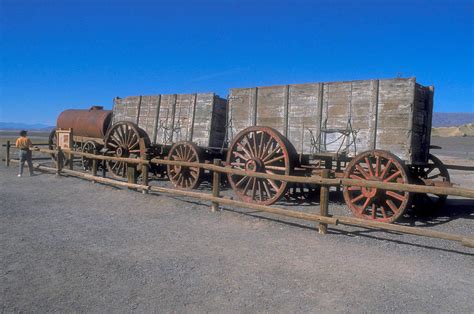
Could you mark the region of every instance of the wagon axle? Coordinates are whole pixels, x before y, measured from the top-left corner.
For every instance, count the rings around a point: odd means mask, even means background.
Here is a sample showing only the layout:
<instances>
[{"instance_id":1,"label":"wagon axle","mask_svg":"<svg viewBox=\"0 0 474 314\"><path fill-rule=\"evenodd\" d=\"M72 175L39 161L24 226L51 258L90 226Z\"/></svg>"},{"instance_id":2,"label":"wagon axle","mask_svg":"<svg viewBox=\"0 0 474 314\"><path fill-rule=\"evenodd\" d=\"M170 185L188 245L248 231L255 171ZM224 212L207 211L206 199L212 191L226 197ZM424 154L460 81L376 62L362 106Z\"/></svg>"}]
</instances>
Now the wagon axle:
<instances>
[{"instance_id":1,"label":"wagon axle","mask_svg":"<svg viewBox=\"0 0 474 314\"><path fill-rule=\"evenodd\" d=\"M253 159L249 159L245 164L245 170L251 172L265 172L265 166L261 159L254 158Z\"/></svg>"}]
</instances>

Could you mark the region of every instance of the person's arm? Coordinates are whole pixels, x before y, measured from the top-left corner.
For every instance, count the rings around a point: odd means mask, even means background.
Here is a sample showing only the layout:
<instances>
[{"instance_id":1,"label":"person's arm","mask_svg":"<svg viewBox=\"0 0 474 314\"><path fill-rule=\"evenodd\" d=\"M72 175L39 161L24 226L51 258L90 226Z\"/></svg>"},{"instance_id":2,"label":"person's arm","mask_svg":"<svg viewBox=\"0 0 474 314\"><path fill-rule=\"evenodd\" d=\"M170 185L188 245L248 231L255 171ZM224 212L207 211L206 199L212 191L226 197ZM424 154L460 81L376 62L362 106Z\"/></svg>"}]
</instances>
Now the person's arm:
<instances>
[{"instance_id":1,"label":"person's arm","mask_svg":"<svg viewBox=\"0 0 474 314\"><path fill-rule=\"evenodd\" d=\"M33 147L33 146L32 142L28 137L27 142L28 149L29 148Z\"/></svg>"},{"instance_id":2,"label":"person's arm","mask_svg":"<svg viewBox=\"0 0 474 314\"><path fill-rule=\"evenodd\" d=\"M16 148L20 148L20 143L19 145L20 139L19 137L16 141L16 145L15 143L16 147Z\"/></svg>"}]
</instances>

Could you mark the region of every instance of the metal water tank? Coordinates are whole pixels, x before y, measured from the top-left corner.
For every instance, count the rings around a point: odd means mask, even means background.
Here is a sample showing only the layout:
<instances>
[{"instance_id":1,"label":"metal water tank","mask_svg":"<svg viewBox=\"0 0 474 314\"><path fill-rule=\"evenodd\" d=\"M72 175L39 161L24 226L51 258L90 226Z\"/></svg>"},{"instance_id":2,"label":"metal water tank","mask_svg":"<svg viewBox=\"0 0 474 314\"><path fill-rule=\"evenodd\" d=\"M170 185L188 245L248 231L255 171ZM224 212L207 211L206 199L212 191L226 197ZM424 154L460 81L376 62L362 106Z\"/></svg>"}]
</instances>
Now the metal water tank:
<instances>
[{"instance_id":1,"label":"metal water tank","mask_svg":"<svg viewBox=\"0 0 474 314\"><path fill-rule=\"evenodd\" d=\"M94 106L89 109L71 109L63 111L59 116L57 120L57 128L66 129L72 128L74 136L79 136L95 138L104 138L105 135L112 121L112 110L103 110L103 106Z\"/></svg>"}]
</instances>

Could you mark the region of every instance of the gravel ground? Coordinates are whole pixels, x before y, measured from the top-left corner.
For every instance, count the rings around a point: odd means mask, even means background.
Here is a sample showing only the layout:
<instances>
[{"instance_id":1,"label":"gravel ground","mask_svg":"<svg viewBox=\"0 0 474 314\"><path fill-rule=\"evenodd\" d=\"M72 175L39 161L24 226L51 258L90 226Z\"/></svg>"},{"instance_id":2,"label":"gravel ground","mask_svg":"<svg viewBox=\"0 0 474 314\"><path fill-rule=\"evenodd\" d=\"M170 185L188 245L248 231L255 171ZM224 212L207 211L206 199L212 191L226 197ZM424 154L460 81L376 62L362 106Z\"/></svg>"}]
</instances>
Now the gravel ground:
<instances>
[{"instance_id":1,"label":"gravel ground","mask_svg":"<svg viewBox=\"0 0 474 314\"><path fill-rule=\"evenodd\" d=\"M117 312L324 312L472 312L474 305L474 284L473 280L474 250L453 242L344 226L330 227L328 236L319 235L314 229L315 224L234 208L226 208L218 213L209 213L209 203L155 194L147 195L68 177L59 177L49 174L16 178L17 166L5 168L2 164L0 173L0 311L5 312L45 312L50 311ZM400 223L473 236L474 203L470 200L450 199L448 205L436 218L407 217ZM332 191L330 209L332 214L348 214L337 193ZM292 209L316 213L320 210L316 201L288 205ZM473 176L467 176L466 182L473 183Z\"/></svg>"}]
</instances>

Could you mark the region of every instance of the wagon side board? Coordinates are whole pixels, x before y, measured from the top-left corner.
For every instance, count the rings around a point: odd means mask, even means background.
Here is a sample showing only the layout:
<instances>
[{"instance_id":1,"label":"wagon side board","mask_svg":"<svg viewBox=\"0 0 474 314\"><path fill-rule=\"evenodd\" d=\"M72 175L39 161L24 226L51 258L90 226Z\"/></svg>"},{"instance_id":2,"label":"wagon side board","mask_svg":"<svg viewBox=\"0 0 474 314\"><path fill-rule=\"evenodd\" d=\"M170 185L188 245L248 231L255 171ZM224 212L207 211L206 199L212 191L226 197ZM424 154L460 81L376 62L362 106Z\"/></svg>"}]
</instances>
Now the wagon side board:
<instances>
[{"instance_id":1,"label":"wagon side board","mask_svg":"<svg viewBox=\"0 0 474 314\"><path fill-rule=\"evenodd\" d=\"M349 157L368 150L377 149L388 150L407 162L413 164L426 162L428 152L432 109L432 89L417 84L415 78L397 78L393 79L321 83L232 89L229 96L229 141L237 133L247 127L256 125L273 127L286 136L295 147L299 154L311 154L323 152L346 153Z\"/></svg>"},{"instance_id":2,"label":"wagon side board","mask_svg":"<svg viewBox=\"0 0 474 314\"><path fill-rule=\"evenodd\" d=\"M147 96L134 96L114 99L114 115L113 122L126 121L135 123L146 132L153 144L168 145L181 141L191 141L202 147L221 147L224 143L225 136L226 112L227 101L212 93L196 93L194 94L167 94Z\"/></svg>"}]
</instances>

